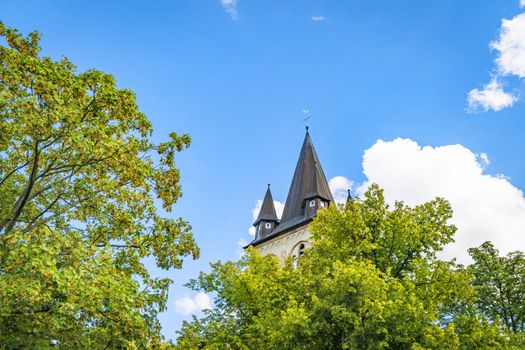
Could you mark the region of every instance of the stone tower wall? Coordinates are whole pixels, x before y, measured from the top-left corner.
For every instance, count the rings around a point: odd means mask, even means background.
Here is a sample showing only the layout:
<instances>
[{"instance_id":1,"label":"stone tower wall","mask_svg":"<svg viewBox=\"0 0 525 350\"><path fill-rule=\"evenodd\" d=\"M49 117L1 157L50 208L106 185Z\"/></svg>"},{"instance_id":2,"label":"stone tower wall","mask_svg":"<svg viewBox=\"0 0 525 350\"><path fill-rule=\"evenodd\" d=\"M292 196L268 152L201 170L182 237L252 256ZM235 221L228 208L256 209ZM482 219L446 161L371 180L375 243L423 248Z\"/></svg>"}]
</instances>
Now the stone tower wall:
<instances>
[{"instance_id":1,"label":"stone tower wall","mask_svg":"<svg viewBox=\"0 0 525 350\"><path fill-rule=\"evenodd\" d=\"M283 265L288 256L298 258L298 252L299 246L302 242L307 248L310 244L310 237L311 237L308 226L301 226L284 234L267 241L256 246L256 249L263 255L271 254L279 258L279 259Z\"/></svg>"}]
</instances>

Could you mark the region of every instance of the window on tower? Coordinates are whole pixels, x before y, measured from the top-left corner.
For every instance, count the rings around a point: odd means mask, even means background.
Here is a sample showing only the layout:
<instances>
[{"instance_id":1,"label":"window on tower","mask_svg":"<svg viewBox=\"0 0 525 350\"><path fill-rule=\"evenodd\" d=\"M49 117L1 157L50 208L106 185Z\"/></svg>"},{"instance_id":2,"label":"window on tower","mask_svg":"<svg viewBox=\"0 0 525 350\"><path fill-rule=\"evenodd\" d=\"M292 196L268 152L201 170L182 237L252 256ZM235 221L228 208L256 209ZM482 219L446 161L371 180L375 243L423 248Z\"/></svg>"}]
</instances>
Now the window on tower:
<instances>
[{"instance_id":1,"label":"window on tower","mask_svg":"<svg viewBox=\"0 0 525 350\"><path fill-rule=\"evenodd\" d=\"M300 243L296 248L294 248L292 256L293 262L293 266L296 267L298 266L301 256L303 255L306 248L306 246L304 243Z\"/></svg>"},{"instance_id":2,"label":"window on tower","mask_svg":"<svg viewBox=\"0 0 525 350\"><path fill-rule=\"evenodd\" d=\"M271 223L266 223L265 226L268 230L269 229L271 228Z\"/></svg>"},{"instance_id":3,"label":"window on tower","mask_svg":"<svg viewBox=\"0 0 525 350\"><path fill-rule=\"evenodd\" d=\"M298 253L298 255L300 258L303 254L305 249L305 244L301 243L299 246Z\"/></svg>"},{"instance_id":4,"label":"window on tower","mask_svg":"<svg viewBox=\"0 0 525 350\"><path fill-rule=\"evenodd\" d=\"M315 207L315 200L311 200L309 203L310 208L311 207Z\"/></svg>"}]
</instances>

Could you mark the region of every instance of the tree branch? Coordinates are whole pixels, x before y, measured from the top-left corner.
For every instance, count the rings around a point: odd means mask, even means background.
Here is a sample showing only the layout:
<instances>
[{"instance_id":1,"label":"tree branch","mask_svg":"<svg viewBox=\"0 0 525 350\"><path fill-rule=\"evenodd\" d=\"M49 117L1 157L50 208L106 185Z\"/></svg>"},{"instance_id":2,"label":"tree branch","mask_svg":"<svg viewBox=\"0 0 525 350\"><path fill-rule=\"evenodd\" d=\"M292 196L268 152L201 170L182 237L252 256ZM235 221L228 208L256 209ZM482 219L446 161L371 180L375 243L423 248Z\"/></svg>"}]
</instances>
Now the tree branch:
<instances>
[{"instance_id":1,"label":"tree branch","mask_svg":"<svg viewBox=\"0 0 525 350\"><path fill-rule=\"evenodd\" d=\"M35 141L34 150L35 154L33 158L33 164L30 176L26 187L24 191L19 198L15 206L13 217L0 225L0 232L5 229L5 233L10 232L14 227L26 203L33 188L38 170L39 150L39 141Z\"/></svg>"},{"instance_id":2,"label":"tree branch","mask_svg":"<svg viewBox=\"0 0 525 350\"><path fill-rule=\"evenodd\" d=\"M16 167L5 176L0 182L0 186L12 175L19 170L23 168L29 164L30 162L31 164L32 159L29 159L28 161L24 163L19 166Z\"/></svg>"}]
</instances>

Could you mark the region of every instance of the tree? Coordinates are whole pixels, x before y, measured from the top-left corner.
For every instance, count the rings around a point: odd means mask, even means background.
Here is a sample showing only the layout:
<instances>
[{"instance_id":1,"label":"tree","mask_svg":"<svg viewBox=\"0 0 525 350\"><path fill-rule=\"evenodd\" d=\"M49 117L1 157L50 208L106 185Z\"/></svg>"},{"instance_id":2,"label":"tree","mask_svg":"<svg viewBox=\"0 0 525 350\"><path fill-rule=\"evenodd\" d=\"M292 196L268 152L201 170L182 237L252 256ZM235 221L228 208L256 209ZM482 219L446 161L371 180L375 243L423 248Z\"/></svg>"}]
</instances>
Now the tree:
<instances>
[{"instance_id":1,"label":"tree","mask_svg":"<svg viewBox=\"0 0 525 350\"><path fill-rule=\"evenodd\" d=\"M453 263L437 260L436 254L445 244L451 241L456 228L447 223L452 213L450 206L445 200L439 199L411 208L398 201L392 209L385 202L381 189L374 184L367 192L363 200L358 199L346 207L331 207L320 211L310 226L313 242L305 252L296 268L290 260L283 266L272 256L260 256L256 250L250 248L239 262L214 263L210 273L201 273L199 278L188 283L190 288L214 294L215 308L206 312L203 318L184 323L180 331L177 346L182 349L466 349L512 348L507 334L476 311L470 272Z\"/></svg>"},{"instance_id":2,"label":"tree","mask_svg":"<svg viewBox=\"0 0 525 350\"><path fill-rule=\"evenodd\" d=\"M180 174L174 163L174 155L190 145L190 136L171 133L169 141L157 145L151 141L152 125L139 109L133 91L117 88L114 77L94 69L78 74L74 65L65 58L56 61L40 56L39 33L33 32L26 37L0 23L0 35L7 43L0 50L0 344L15 348L141 348L155 345L160 339L160 326L156 315L166 308L169 279L152 278L143 264L143 259L152 255L160 269L180 268L184 256L198 257L198 252L187 222L162 216L156 208L155 200L168 212L181 195Z\"/></svg>"},{"instance_id":3,"label":"tree","mask_svg":"<svg viewBox=\"0 0 525 350\"><path fill-rule=\"evenodd\" d=\"M489 318L492 322L504 324L512 333L521 333L525 340L525 257L524 253L518 251L510 253L505 257L500 257L498 251L491 242L485 242L479 247L469 249L469 252L475 262L468 267L475 277L473 284L477 292L478 298L477 304L481 312Z\"/></svg>"}]
</instances>

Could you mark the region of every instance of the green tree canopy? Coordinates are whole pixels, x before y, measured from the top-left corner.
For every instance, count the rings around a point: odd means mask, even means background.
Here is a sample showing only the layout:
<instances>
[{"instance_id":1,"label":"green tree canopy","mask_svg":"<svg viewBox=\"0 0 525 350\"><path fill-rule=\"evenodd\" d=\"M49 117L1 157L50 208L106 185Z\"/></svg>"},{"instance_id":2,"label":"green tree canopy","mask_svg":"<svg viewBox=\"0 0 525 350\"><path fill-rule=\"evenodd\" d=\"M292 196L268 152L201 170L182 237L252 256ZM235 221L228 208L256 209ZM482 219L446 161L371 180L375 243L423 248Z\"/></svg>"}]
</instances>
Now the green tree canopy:
<instances>
[{"instance_id":1,"label":"green tree canopy","mask_svg":"<svg viewBox=\"0 0 525 350\"><path fill-rule=\"evenodd\" d=\"M161 269L180 268L184 256L198 257L198 251L187 223L181 219L172 219L161 215L154 204L157 200L168 213L181 194L180 174L174 163L174 155L190 145L190 136L171 133L169 141L159 144L151 142L152 125L139 109L133 91L117 88L114 77L93 69L79 74L71 62L64 58L57 61L40 55L39 34L34 32L25 37L0 22L0 36L6 44L0 46L0 342L14 348L44 348L54 346L65 348L141 348L155 344L160 338L160 326L156 315L165 308L170 280L151 277L143 264L143 258L153 256Z\"/></svg>"},{"instance_id":2,"label":"green tree canopy","mask_svg":"<svg viewBox=\"0 0 525 350\"><path fill-rule=\"evenodd\" d=\"M485 242L480 247L469 249L469 252L475 262L468 267L475 277L474 285L478 295L478 299L477 304L481 312L494 322L501 322L512 332L525 334L525 257L524 253L519 251L510 253L505 257L500 257L497 249L489 242Z\"/></svg>"},{"instance_id":3,"label":"green tree canopy","mask_svg":"<svg viewBox=\"0 0 525 350\"><path fill-rule=\"evenodd\" d=\"M182 349L474 349L517 348L510 334L478 312L476 306L476 296L470 272L455 263L437 260L436 254L446 243L451 242L456 228L448 223L452 213L449 203L441 198L412 208L398 202L392 209L386 204L381 190L374 184L363 197L344 207L332 207L320 211L310 226L313 242L302 257L297 267L289 260L283 267L274 256L260 256L255 249L250 248L239 262L214 263L210 273L203 273L188 285L194 289L213 294L215 298L215 308L206 312L204 318L194 318L192 322L185 322L180 332L177 345Z\"/></svg>"}]
</instances>

